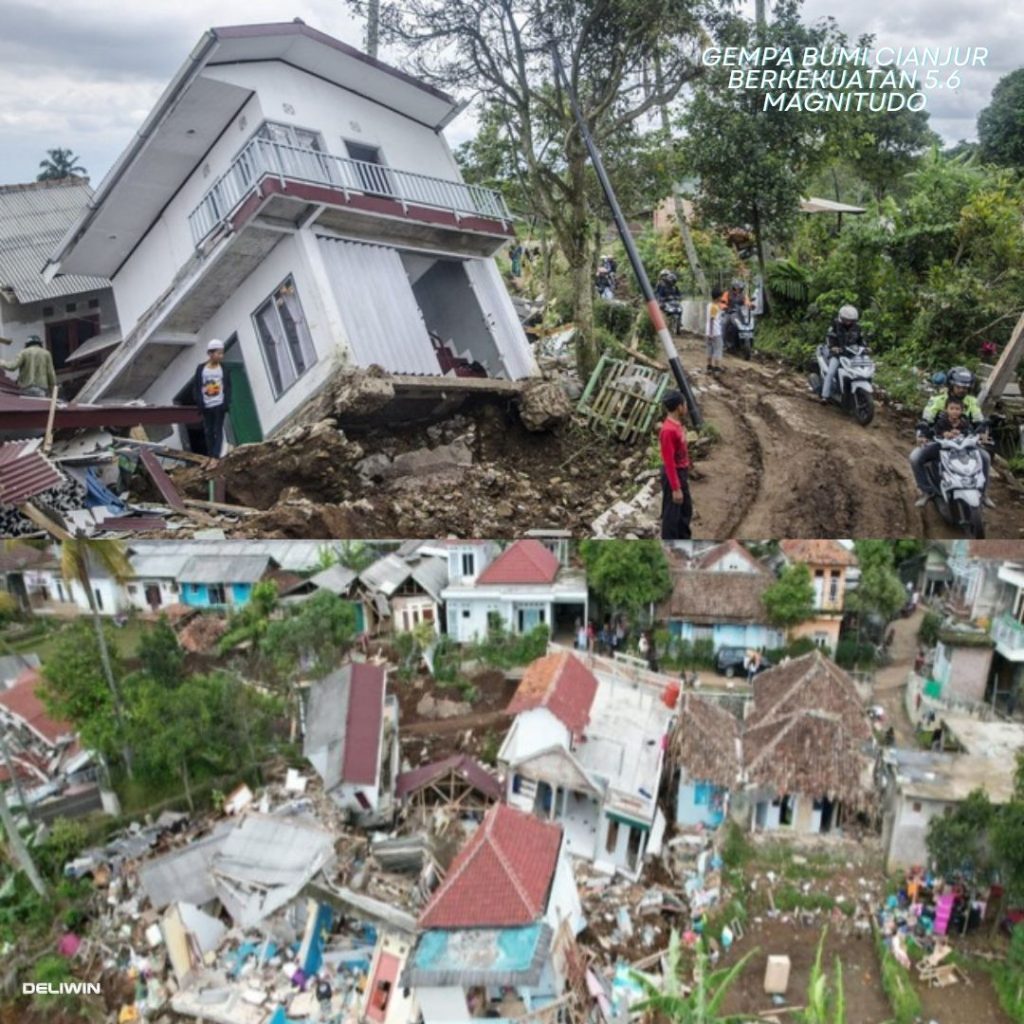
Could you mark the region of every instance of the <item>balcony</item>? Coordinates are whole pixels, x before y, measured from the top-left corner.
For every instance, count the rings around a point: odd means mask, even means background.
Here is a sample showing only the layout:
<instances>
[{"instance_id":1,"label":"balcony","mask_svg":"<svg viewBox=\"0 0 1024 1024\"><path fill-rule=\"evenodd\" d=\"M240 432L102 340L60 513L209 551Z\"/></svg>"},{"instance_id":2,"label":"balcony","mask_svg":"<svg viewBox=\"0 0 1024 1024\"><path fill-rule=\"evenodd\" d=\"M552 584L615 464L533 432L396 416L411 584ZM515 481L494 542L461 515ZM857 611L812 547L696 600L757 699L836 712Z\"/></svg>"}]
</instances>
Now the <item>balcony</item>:
<instances>
[{"instance_id":1,"label":"balcony","mask_svg":"<svg viewBox=\"0 0 1024 1024\"><path fill-rule=\"evenodd\" d=\"M209 189L189 217L193 240L197 248L222 225L236 229L258 210L269 196L291 197L309 203L357 209L378 216L390 216L503 237L509 236L512 217L501 194L493 190L298 147L262 138L253 138Z\"/></svg>"},{"instance_id":2,"label":"balcony","mask_svg":"<svg viewBox=\"0 0 1024 1024\"><path fill-rule=\"evenodd\" d=\"M1024 662L1024 624L1016 620L1010 614L1003 614L993 619L991 626L991 635L996 644L997 650L1006 660Z\"/></svg>"}]
</instances>

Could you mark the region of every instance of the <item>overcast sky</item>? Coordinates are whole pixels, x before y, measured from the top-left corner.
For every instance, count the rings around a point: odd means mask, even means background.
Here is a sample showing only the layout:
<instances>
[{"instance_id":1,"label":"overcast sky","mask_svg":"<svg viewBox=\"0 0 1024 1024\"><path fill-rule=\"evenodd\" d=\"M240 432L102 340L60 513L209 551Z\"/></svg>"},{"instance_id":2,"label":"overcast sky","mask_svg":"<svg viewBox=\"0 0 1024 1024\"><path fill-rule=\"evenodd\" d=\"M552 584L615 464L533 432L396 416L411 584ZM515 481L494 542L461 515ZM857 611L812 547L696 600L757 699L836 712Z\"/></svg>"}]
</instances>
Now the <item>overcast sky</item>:
<instances>
[{"instance_id":1,"label":"overcast sky","mask_svg":"<svg viewBox=\"0 0 1024 1024\"><path fill-rule=\"evenodd\" d=\"M168 81L211 22L222 25L301 18L310 25L360 47L364 31L339 0L159 0L127 5L119 0L0 0L0 158L0 183L33 181L46 149L59 145L73 148L96 185L128 141ZM931 94L929 102L933 128L949 141L974 137L975 119L999 77L1024 62L1024 4L1013 0L865 0L851 6L835 0L805 0L805 15L809 20L833 12L850 37L873 31L879 45L902 46L949 45L989 47L990 68L966 70L960 90ZM447 131L454 146L473 133L472 116L464 113Z\"/></svg>"}]
</instances>

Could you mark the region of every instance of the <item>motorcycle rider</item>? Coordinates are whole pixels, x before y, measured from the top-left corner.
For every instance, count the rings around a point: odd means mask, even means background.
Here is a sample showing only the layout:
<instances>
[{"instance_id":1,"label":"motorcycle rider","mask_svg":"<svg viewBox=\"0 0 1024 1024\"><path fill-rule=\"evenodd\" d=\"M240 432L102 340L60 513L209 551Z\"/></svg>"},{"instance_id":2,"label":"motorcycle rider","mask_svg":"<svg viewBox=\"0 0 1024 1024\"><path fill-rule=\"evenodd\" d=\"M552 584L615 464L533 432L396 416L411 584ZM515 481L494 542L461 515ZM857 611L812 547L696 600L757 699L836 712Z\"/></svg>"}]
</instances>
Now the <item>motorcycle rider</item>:
<instances>
[{"instance_id":1,"label":"motorcycle rider","mask_svg":"<svg viewBox=\"0 0 1024 1024\"><path fill-rule=\"evenodd\" d=\"M655 288L655 295L660 305L673 301L679 301L682 296L677 284L678 279L676 274L668 269L662 269L659 274Z\"/></svg>"},{"instance_id":2,"label":"motorcycle rider","mask_svg":"<svg viewBox=\"0 0 1024 1024\"><path fill-rule=\"evenodd\" d=\"M829 402L833 386L842 355L848 354L851 347L867 346L859 322L859 313L856 307L848 304L841 307L826 336L826 343L830 355L820 397L822 403Z\"/></svg>"},{"instance_id":3,"label":"motorcycle rider","mask_svg":"<svg viewBox=\"0 0 1024 1024\"><path fill-rule=\"evenodd\" d=\"M595 288L600 298L610 302L614 297L614 292L613 275L603 263L598 268L595 275Z\"/></svg>"},{"instance_id":4,"label":"motorcycle rider","mask_svg":"<svg viewBox=\"0 0 1024 1024\"><path fill-rule=\"evenodd\" d=\"M742 307L748 307L752 304L746 293L745 283L740 279L733 279L730 288L723 292L719 299L719 305L721 312L721 332L725 347L731 350L736 350L738 337L738 328L732 316L735 311Z\"/></svg>"},{"instance_id":5,"label":"motorcycle rider","mask_svg":"<svg viewBox=\"0 0 1024 1024\"><path fill-rule=\"evenodd\" d=\"M979 402L971 392L975 382L975 375L966 367L958 366L951 369L947 377L946 390L939 392L928 401L917 429L919 445L910 455L911 467L918 487L922 494L915 504L921 508L936 496L928 467L939 458L939 445L932 439L936 436L951 436L950 429L960 434L968 430L983 435L987 430L987 424ZM991 454L983 447L979 447L987 489L991 465ZM984 500L987 507L994 507L994 503L986 496ZM953 406L953 418L949 415Z\"/></svg>"}]
</instances>

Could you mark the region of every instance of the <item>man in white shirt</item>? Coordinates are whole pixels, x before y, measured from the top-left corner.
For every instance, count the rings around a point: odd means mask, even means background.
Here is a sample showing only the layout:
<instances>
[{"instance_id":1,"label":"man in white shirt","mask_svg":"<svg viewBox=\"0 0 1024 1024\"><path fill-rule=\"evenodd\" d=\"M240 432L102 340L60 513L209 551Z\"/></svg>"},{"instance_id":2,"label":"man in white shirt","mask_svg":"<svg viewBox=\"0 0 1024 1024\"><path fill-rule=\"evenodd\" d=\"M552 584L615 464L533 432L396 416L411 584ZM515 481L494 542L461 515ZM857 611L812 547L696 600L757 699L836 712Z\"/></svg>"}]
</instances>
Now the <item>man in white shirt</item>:
<instances>
[{"instance_id":1,"label":"man in white shirt","mask_svg":"<svg viewBox=\"0 0 1024 1024\"><path fill-rule=\"evenodd\" d=\"M194 385L196 406L200 409L203 418L204 432L208 458L215 461L220 458L223 446L225 417L229 410L231 389L230 378L224 363L224 342L218 339L211 339L207 346L207 359L197 367Z\"/></svg>"}]
</instances>

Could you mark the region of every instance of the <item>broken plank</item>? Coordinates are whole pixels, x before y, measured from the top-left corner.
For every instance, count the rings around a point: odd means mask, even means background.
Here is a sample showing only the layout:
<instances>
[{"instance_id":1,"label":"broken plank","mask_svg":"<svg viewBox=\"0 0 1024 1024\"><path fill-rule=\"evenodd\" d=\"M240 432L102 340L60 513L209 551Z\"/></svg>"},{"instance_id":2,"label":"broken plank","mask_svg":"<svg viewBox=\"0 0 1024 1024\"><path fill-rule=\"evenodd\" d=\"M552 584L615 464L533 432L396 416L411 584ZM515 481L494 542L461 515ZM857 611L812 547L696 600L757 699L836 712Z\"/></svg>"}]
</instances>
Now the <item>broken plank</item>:
<instances>
[{"instance_id":1,"label":"broken plank","mask_svg":"<svg viewBox=\"0 0 1024 1024\"><path fill-rule=\"evenodd\" d=\"M391 375L387 378L392 383L396 391L411 392L465 392L504 393L519 394L528 380L514 381L501 378L489 378L446 376Z\"/></svg>"},{"instance_id":2,"label":"broken plank","mask_svg":"<svg viewBox=\"0 0 1024 1024\"><path fill-rule=\"evenodd\" d=\"M160 464L155 453L148 449L142 449L140 453L140 460L147 473L161 495L170 507L179 512L185 511L184 501L166 472Z\"/></svg>"},{"instance_id":3,"label":"broken plank","mask_svg":"<svg viewBox=\"0 0 1024 1024\"><path fill-rule=\"evenodd\" d=\"M52 446L53 440L53 428L58 396L58 386L54 384L50 400L49 412L46 426L42 448L43 454L48 454Z\"/></svg>"},{"instance_id":4,"label":"broken plank","mask_svg":"<svg viewBox=\"0 0 1024 1024\"><path fill-rule=\"evenodd\" d=\"M160 456L184 462L191 462L197 464L205 464L208 460L205 455L171 447L158 443L131 438L113 437L114 445L128 446L133 448L148 449Z\"/></svg>"},{"instance_id":5,"label":"broken plank","mask_svg":"<svg viewBox=\"0 0 1024 1024\"><path fill-rule=\"evenodd\" d=\"M47 532L57 540L62 541L72 540L71 535L63 528L30 503L25 503L18 508L24 516Z\"/></svg>"},{"instance_id":6,"label":"broken plank","mask_svg":"<svg viewBox=\"0 0 1024 1024\"><path fill-rule=\"evenodd\" d=\"M249 507L199 499L185 498L184 505L188 508L194 508L226 513L244 515L255 515L259 514L260 510Z\"/></svg>"}]
</instances>

